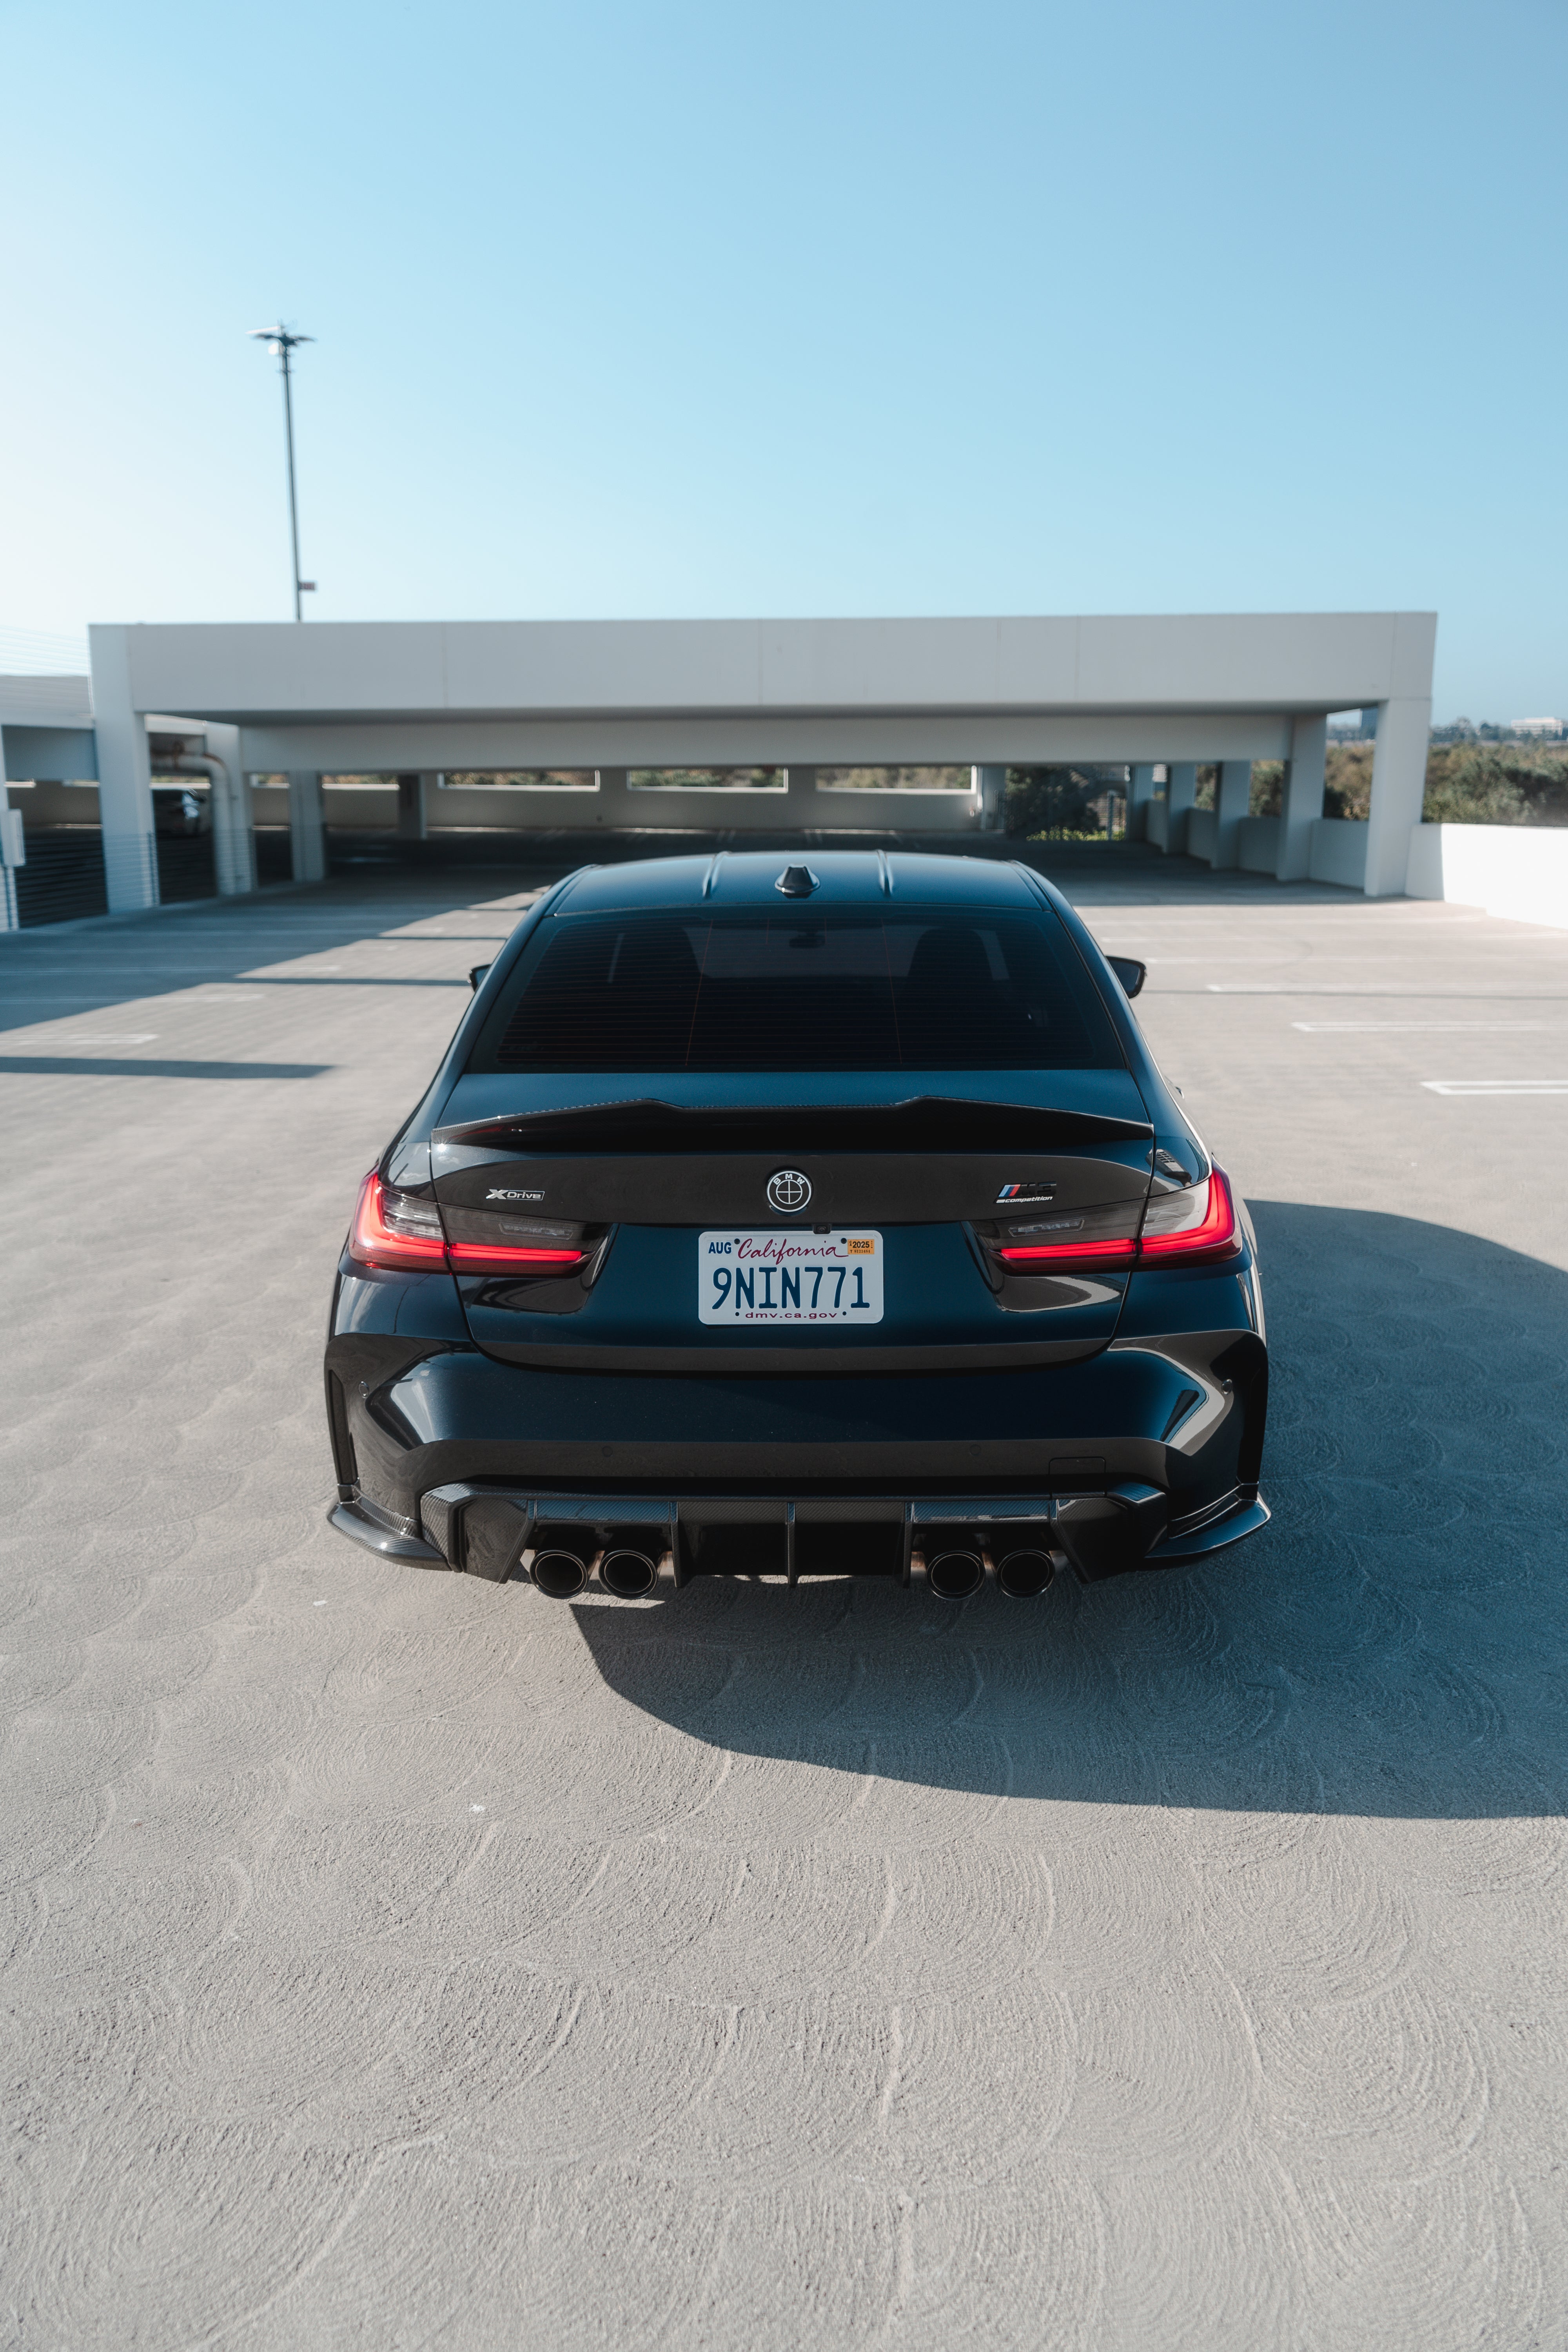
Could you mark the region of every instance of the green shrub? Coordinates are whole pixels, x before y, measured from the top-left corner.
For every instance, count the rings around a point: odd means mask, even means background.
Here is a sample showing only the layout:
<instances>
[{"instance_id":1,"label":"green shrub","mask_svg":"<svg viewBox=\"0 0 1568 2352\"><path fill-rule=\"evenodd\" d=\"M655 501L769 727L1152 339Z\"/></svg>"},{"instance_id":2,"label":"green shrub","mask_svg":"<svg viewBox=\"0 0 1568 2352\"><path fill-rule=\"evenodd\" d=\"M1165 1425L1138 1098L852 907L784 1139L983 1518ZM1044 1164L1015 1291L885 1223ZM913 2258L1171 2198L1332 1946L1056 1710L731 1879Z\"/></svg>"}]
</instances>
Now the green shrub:
<instances>
[{"instance_id":1,"label":"green shrub","mask_svg":"<svg viewBox=\"0 0 1568 2352\"><path fill-rule=\"evenodd\" d=\"M1106 777L1093 768L1042 767L1008 770L1005 816L1005 831L1030 838L1104 837L1104 824L1089 804L1106 791ZM1126 791L1118 770L1115 789Z\"/></svg>"},{"instance_id":2,"label":"green shrub","mask_svg":"<svg viewBox=\"0 0 1568 2352\"><path fill-rule=\"evenodd\" d=\"M1428 757L1423 817L1428 823L1549 825L1568 824L1568 756L1512 746L1469 745L1435 749Z\"/></svg>"},{"instance_id":3,"label":"green shrub","mask_svg":"<svg viewBox=\"0 0 1568 2352\"><path fill-rule=\"evenodd\" d=\"M1369 814L1373 751L1372 744L1331 745L1327 751L1324 815L1331 818L1365 820Z\"/></svg>"},{"instance_id":4,"label":"green shrub","mask_svg":"<svg viewBox=\"0 0 1568 2352\"><path fill-rule=\"evenodd\" d=\"M1251 772L1249 814L1253 816L1279 816L1282 812L1282 796L1285 765L1283 761L1254 761Z\"/></svg>"}]
</instances>

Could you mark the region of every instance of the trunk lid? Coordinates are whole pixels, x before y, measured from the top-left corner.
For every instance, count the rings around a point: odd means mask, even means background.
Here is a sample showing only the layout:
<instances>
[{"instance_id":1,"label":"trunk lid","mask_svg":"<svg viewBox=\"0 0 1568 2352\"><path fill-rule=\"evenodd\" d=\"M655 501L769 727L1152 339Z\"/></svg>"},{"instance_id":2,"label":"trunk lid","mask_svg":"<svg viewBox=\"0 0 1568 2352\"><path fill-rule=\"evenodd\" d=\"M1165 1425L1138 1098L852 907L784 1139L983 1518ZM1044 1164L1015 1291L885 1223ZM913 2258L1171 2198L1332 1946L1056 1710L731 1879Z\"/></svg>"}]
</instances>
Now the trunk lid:
<instances>
[{"instance_id":1,"label":"trunk lid","mask_svg":"<svg viewBox=\"0 0 1568 2352\"><path fill-rule=\"evenodd\" d=\"M1134 1232L1149 1186L1152 1130L1139 1089L1125 1071L1007 1072L1005 1100L995 1076L812 1074L789 1090L776 1073L760 1076L554 1077L472 1074L458 1081L431 1143L432 1177L452 1242L581 1249L581 1265L567 1273L458 1272L464 1310L476 1343L502 1360L575 1367L748 1372L971 1369L1089 1355L1112 1338L1127 1281L1124 1268L1096 1265L1019 1276L998 1266L987 1242L1024 1231ZM701 1250L717 1235L771 1236L796 1257L847 1232L877 1238L881 1315L866 1321L705 1323ZM797 1214L770 1202L769 1182L786 1171L811 1188Z\"/></svg>"}]
</instances>

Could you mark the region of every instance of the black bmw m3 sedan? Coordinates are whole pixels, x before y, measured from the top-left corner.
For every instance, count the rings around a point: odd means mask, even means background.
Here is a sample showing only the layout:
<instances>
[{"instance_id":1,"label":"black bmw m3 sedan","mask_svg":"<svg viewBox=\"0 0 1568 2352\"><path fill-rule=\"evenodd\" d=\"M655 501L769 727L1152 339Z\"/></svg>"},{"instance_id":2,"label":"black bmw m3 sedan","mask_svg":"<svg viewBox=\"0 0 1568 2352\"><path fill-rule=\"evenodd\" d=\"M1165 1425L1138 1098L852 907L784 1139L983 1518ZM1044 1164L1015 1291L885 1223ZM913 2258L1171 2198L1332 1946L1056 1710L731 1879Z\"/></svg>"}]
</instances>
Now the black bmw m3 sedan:
<instances>
[{"instance_id":1,"label":"black bmw m3 sedan","mask_svg":"<svg viewBox=\"0 0 1568 2352\"><path fill-rule=\"evenodd\" d=\"M962 1601L987 1580L1026 1598L1068 1569L1085 1581L1192 1560L1258 1529L1268 1366L1254 1239L1247 1213L1153 1064L1130 1005L1143 968L1105 957L1064 897L1023 866L963 856L814 851L810 865L747 853L584 868L542 896L489 968L427 1091L363 1183L337 1275L324 1369L341 1531L385 1557L500 1579L528 1576L543 1594L657 1598L698 1577L887 1577Z\"/></svg>"}]
</instances>

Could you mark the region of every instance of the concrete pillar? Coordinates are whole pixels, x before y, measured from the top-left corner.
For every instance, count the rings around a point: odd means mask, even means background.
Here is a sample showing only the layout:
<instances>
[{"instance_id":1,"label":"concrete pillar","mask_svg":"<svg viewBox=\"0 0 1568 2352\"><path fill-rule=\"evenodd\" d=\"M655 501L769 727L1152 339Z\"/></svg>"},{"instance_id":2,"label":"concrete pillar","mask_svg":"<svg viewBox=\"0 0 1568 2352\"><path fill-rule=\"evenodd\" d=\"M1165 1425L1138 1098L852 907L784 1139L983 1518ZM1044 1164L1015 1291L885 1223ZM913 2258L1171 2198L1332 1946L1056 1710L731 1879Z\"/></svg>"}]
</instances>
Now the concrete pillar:
<instances>
[{"instance_id":1,"label":"concrete pillar","mask_svg":"<svg viewBox=\"0 0 1568 2352\"><path fill-rule=\"evenodd\" d=\"M327 873L324 804L321 776L317 772L289 772L288 781L292 868L292 879L297 883L324 881Z\"/></svg>"},{"instance_id":2,"label":"concrete pillar","mask_svg":"<svg viewBox=\"0 0 1568 2352\"><path fill-rule=\"evenodd\" d=\"M1283 782L1276 870L1276 878L1282 882L1307 878L1310 867L1313 823L1323 814L1326 748L1326 717L1304 714L1294 719L1289 753Z\"/></svg>"},{"instance_id":3,"label":"concrete pillar","mask_svg":"<svg viewBox=\"0 0 1568 2352\"><path fill-rule=\"evenodd\" d=\"M602 768L597 769L598 791L593 820L595 826L605 826L612 829L628 828L638 823L634 800L627 782L628 771L625 768Z\"/></svg>"},{"instance_id":4,"label":"concrete pillar","mask_svg":"<svg viewBox=\"0 0 1568 2352\"><path fill-rule=\"evenodd\" d=\"M11 810L5 779L3 730L0 730L0 932L19 929L19 919L14 860L21 847L22 822L20 814Z\"/></svg>"},{"instance_id":5,"label":"concrete pillar","mask_svg":"<svg viewBox=\"0 0 1568 2352\"><path fill-rule=\"evenodd\" d=\"M236 727L210 723L204 729L207 752L223 764L210 771L209 799L213 823L215 877L219 896L248 894L258 887L253 814L249 783L244 769L240 730Z\"/></svg>"},{"instance_id":6,"label":"concrete pillar","mask_svg":"<svg viewBox=\"0 0 1568 2352\"><path fill-rule=\"evenodd\" d=\"M1414 827L1421 822L1430 730L1430 695L1388 700L1378 707L1367 844L1364 888L1367 896L1404 895Z\"/></svg>"},{"instance_id":7,"label":"concrete pillar","mask_svg":"<svg viewBox=\"0 0 1568 2352\"><path fill-rule=\"evenodd\" d=\"M133 708L127 628L96 625L89 631L98 764L100 815L108 904L110 912L140 910L159 904L149 742L144 715Z\"/></svg>"},{"instance_id":8,"label":"concrete pillar","mask_svg":"<svg viewBox=\"0 0 1568 2352\"><path fill-rule=\"evenodd\" d=\"M1138 763L1131 766L1127 812L1127 837L1130 841L1145 839L1147 833L1148 809L1154 797L1156 771L1153 763Z\"/></svg>"},{"instance_id":9,"label":"concrete pillar","mask_svg":"<svg viewBox=\"0 0 1568 2352\"><path fill-rule=\"evenodd\" d=\"M813 827L816 822L816 767L791 764L786 767L786 783L789 798L788 823L807 829Z\"/></svg>"},{"instance_id":10,"label":"concrete pillar","mask_svg":"<svg viewBox=\"0 0 1568 2352\"><path fill-rule=\"evenodd\" d=\"M979 829L985 831L998 831L1004 828L1005 821L1006 766L987 764L973 769L973 786L979 797Z\"/></svg>"},{"instance_id":11,"label":"concrete pillar","mask_svg":"<svg viewBox=\"0 0 1568 2352\"><path fill-rule=\"evenodd\" d=\"M1186 847L1187 819L1195 803L1197 762L1180 762L1168 765L1167 825L1167 854L1184 854Z\"/></svg>"},{"instance_id":12,"label":"concrete pillar","mask_svg":"<svg viewBox=\"0 0 1568 2352\"><path fill-rule=\"evenodd\" d=\"M1248 814L1252 762L1231 761L1219 763L1216 788L1215 847L1210 865L1214 870L1233 870L1239 865L1239 823Z\"/></svg>"},{"instance_id":13,"label":"concrete pillar","mask_svg":"<svg viewBox=\"0 0 1568 2352\"><path fill-rule=\"evenodd\" d=\"M427 836L428 816L426 788L431 780L426 772L397 774L396 781L398 803L396 830L399 840L424 841Z\"/></svg>"}]
</instances>

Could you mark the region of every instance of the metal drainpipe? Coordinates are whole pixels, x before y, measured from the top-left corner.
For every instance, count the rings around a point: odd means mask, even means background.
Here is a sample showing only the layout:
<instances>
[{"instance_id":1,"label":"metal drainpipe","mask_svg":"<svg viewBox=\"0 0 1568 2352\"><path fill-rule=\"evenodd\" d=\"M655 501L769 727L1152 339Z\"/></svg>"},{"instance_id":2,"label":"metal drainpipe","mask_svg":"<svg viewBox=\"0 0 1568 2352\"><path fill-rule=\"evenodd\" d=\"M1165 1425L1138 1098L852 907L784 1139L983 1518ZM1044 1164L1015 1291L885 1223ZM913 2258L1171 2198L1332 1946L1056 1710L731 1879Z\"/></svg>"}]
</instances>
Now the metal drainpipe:
<instances>
[{"instance_id":1,"label":"metal drainpipe","mask_svg":"<svg viewBox=\"0 0 1568 2352\"><path fill-rule=\"evenodd\" d=\"M215 857L220 895L239 895L255 890L257 884L251 857L238 852L236 836L240 830L235 799L235 781L226 761L217 755L210 753L185 753L161 764L161 772L189 773L206 772L215 792ZM222 782L224 821L220 826L217 820L219 778Z\"/></svg>"}]
</instances>

